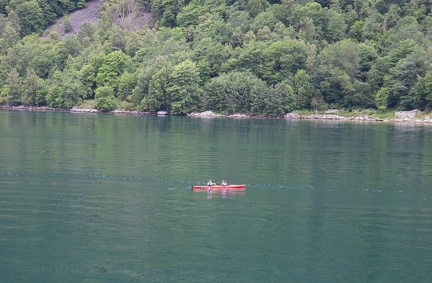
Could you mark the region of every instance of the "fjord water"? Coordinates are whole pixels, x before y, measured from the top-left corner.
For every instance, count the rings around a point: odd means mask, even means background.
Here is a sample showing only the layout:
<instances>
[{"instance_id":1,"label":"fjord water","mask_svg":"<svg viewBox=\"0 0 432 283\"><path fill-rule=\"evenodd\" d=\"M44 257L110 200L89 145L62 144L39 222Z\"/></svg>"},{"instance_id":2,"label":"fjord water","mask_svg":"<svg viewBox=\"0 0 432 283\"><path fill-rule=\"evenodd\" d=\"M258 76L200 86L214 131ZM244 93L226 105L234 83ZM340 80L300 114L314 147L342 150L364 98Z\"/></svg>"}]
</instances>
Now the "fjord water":
<instances>
[{"instance_id":1,"label":"fjord water","mask_svg":"<svg viewBox=\"0 0 432 283\"><path fill-rule=\"evenodd\" d=\"M432 275L432 127L428 125L285 120L204 118L0 111L0 282L428 282ZM245 193L194 193L190 185L205 183L209 179L218 182L223 179L231 183L247 183Z\"/></svg>"}]
</instances>

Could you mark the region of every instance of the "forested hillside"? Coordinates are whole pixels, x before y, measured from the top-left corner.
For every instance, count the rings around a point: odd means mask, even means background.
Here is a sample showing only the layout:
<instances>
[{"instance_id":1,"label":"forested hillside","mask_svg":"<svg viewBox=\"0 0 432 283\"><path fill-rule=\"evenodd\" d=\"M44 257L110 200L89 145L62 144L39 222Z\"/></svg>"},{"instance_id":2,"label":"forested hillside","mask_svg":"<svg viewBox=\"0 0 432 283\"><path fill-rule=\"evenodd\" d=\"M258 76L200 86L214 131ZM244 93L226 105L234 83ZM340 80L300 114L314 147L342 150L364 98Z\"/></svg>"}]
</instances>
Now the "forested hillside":
<instances>
[{"instance_id":1,"label":"forested hillside","mask_svg":"<svg viewBox=\"0 0 432 283\"><path fill-rule=\"evenodd\" d=\"M62 36L53 32L46 36L41 36L44 29L59 17L64 16L86 4L83 0L0 0L0 105L43 105L68 109L89 99L98 110L107 111L117 108L145 111L168 111L173 114L210 110L223 113L246 113L258 115L281 115L295 110L336 108L355 109L396 109L407 110L415 108L428 111L432 101L432 76L431 55L432 25L431 0L189 0L104 0L98 23L84 23L77 34ZM152 11L156 26L133 29L128 26L129 20L143 11ZM65 21L65 32L69 28Z\"/></svg>"}]
</instances>

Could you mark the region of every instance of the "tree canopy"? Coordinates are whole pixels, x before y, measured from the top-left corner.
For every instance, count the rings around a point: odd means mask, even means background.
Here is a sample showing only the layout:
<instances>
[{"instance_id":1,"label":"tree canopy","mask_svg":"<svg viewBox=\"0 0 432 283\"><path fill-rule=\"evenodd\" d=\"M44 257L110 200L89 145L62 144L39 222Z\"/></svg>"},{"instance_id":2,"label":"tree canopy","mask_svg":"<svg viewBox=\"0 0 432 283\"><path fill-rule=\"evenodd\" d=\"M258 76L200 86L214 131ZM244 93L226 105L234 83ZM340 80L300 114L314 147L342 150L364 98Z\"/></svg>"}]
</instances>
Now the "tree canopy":
<instances>
[{"instance_id":1,"label":"tree canopy","mask_svg":"<svg viewBox=\"0 0 432 283\"><path fill-rule=\"evenodd\" d=\"M325 108L363 109L367 108L409 110L414 108L429 111L432 100L432 21L431 0L367 0L345 1L279 0L105 0L100 9L100 22L82 24L77 34L48 32L44 29L56 20L86 5L85 0L65 0L60 2L41 0L0 0L0 105L44 105L68 109L89 99L94 100L94 106L104 112L119 108L144 111L167 111L178 116L194 111L212 110L223 113L239 112L260 115L281 115L295 110ZM144 11L150 12L155 22L154 26L133 27L130 20Z\"/></svg>"}]
</instances>

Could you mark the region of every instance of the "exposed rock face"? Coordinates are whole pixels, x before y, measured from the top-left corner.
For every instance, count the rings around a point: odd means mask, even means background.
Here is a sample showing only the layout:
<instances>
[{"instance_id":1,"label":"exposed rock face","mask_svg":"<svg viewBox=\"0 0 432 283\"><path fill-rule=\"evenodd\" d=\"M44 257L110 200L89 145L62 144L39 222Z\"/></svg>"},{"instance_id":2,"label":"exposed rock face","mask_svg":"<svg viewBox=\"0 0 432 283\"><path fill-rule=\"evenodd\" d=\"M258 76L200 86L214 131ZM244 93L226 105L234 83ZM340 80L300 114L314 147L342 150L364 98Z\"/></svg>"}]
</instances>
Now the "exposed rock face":
<instances>
[{"instance_id":1,"label":"exposed rock face","mask_svg":"<svg viewBox=\"0 0 432 283\"><path fill-rule=\"evenodd\" d=\"M56 23L52 25L47 28L46 32L54 31L58 34L60 39L64 36L65 32L65 18L67 18L71 26L71 30L67 33L73 34L77 34L81 25L86 22L95 23L99 22L99 12L98 14L99 9L102 5L102 0L94 0L88 2L84 8L78 10L71 13L68 17L64 17L57 19Z\"/></svg>"},{"instance_id":2,"label":"exposed rock face","mask_svg":"<svg viewBox=\"0 0 432 283\"><path fill-rule=\"evenodd\" d=\"M317 119L334 120L342 120L346 119L345 117L332 114L312 114L314 115L302 116L301 115L301 119Z\"/></svg>"},{"instance_id":3,"label":"exposed rock face","mask_svg":"<svg viewBox=\"0 0 432 283\"><path fill-rule=\"evenodd\" d=\"M301 117L299 114L295 113L288 113L284 115L284 118L287 119L300 119Z\"/></svg>"},{"instance_id":4,"label":"exposed rock face","mask_svg":"<svg viewBox=\"0 0 432 283\"><path fill-rule=\"evenodd\" d=\"M416 117L417 114L421 113L421 111L417 109L409 111L399 111L395 112L395 117L398 119L403 119L407 118L410 119Z\"/></svg>"},{"instance_id":5,"label":"exposed rock face","mask_svg":"<svg viewBox=\"0 0 432 283\"><path fill-rule=\"evenodd\" d=\"M103 4L103 0L93 0L86 3L86 6L73 12L68 16L60 18L56 21L56 23L46 29L46 34L53 30L58 34L60 39L66 34L77 34L82 24L87 22L92 23L98 23L100 19L99 10ZM138 8L124 17L118 17L113 20L113 24L129 30L136 30L141 28L145 25L152 27L154 26L154 21L150 13ZM66 19L70 24L71 30L67 32L65 30L65 25Z\"/></svg>"},{"instance_id":6,"label":"exposed rock face","mask_svg":"<svg viewBox=\"0 0 432 283\"><path fill-rule=\"evenodd\" d=\"M367 115L357 116L346 117L337 115L327 114L312 114L314 115L300 116L300 119L304 119L313 120L311 119L320 120L332 120L351 121L384 121L383 119L372 117Z\"/></svg>"},{"instance_id":7,"label":"exposed rock face","mask_svg":"<svg viewBox=\"0 0 432 283\"><path fill-rule=\"evenodd\" d=\"M188 114L187 116L196 117L215 117L217 116L214 112L210 111L206 111L204 112L199 113L197 112L193 112Z\"/></svg>"},{"instance_id":8,"label":"exposed rock face","mask_svg":"<svg viewBox=\"0 0 432 283\"><path fill-rule=\"evenodd\" d=\"M91 113L96 113L100 112L99 110L92 108L84 108L72 107L74 108L70 109L70 112Z\"/></svg>"},{"instance_id":9,"label":"exposed rock face","mask_svg":"<svg viewBox=\"0 0 432 283\"><path fill-rule=\"evenodd\" d=\"M229 114L225 115L221 114L215 114L214 112L210 111L205 111L200 113L194 112L187 114L187 116L196 117L222 117L241 118L248 118L252 117L246 114L234 113L236 114Z\"/></svg>"},{"instance_id":10,"label":"exposed rock face","mask_svg":"<svg viewBox=\"0 0 432 283\"><path fill-rule=\"evenodd\" d=\"M236 114L228 115L227 115L228 117L241 118L250 118L250 116L246 114L234 113Z\"/></svg>"},{"instance_id":11,"label":"exposed rock face","mask_svg":"<svg viewBox=\"0 0 432 283\"><path fill-rule=\"evenodd\" d=\"M24 105L16 106L0 105L0 109L8 110L12 110L31 111L39 111L43 112L47 111L58 112L65 112L69 110L59 108L55 108L47 106L22 106Z\"/></svg>"}]
</instances>

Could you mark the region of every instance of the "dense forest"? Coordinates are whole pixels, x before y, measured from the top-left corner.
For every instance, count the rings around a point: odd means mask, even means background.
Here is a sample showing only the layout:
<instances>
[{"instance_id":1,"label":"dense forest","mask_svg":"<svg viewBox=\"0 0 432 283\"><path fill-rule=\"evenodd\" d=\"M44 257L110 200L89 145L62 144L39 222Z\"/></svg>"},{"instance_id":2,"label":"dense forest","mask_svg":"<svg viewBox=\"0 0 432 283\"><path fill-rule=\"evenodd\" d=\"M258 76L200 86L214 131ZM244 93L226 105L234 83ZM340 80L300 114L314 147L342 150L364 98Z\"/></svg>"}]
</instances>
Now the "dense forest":
<instances>
[{"instance_id":1,"label":"dense forest","mask_svg":"<svg viewBox=\"0 0 432 283\"><path fill-rule=\"evenodd\" d=\"M100 19L98 23L84 23L77 34L60 35L55 32L44 33L45 28L60 17L66 17L73 11L86 5L85 0L0 0L0 105L48 106L68 109L87 102L100 111L123 109L146 111L167 111L175 115L198 111L211 110L221 113L247 113L255 115L281 115L295 110L336 108L349 109L418 109L429 111L432 100L432 25L431 0L156 0L105 0L99 11ZM155 26L133 29L121 24L120 18L132 17L143 11L151 11Z\"/></svg>"}]
</instances>

